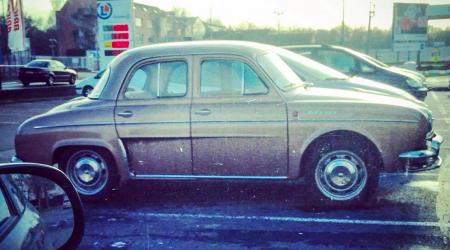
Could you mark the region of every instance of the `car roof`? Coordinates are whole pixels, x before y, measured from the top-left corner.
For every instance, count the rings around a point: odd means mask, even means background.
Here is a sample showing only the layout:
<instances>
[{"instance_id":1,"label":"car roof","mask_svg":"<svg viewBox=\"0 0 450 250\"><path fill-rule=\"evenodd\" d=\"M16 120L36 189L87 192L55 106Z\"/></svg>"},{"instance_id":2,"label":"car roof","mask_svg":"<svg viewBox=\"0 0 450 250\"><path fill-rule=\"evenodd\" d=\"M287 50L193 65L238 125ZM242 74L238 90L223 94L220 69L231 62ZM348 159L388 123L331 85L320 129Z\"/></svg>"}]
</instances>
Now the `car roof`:
<instances>
[{"instance_id":1,"label":"car roof","mask_svg":"<svg viewBox=\"0 0 450 250\"><path fill-rule=\"evenodd\" d=\"M240 55L253 57L275 48L277 48L273 46L259 43L246 41L218 40L212 41L192 41L180 42L162 43L135 48L128 50L118 56L113 60L112 64L122 61L125 57L129 60L132 59L133 61L146 58L153 57L187 55L210 54L219 54Z\"/></svg>"}]
</instances>

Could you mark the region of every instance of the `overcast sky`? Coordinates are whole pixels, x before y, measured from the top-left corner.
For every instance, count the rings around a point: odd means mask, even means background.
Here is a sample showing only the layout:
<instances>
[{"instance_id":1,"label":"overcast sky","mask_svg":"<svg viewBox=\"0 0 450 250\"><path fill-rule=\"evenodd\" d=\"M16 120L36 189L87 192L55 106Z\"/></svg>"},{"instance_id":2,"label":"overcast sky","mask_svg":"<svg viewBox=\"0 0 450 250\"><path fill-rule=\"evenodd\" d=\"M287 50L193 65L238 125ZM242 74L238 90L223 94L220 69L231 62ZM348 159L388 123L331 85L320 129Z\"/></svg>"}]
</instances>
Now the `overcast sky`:
<instances>
[{"instance_id":1,"label":"overcast sky","mask_svg":"<svg viewBox=\"0 0 450 250\"><path fill-rule=\"evenodd\" d=\"M251 22L261 26L276 27L278 19L283 27L290 27L294 26L298 27L318 29L329 29L340 25L342 18L342 3L345 2L345 24L354 27L367 26L368 22L369 0L253 0L134 0L137 2L159 7L164 10L170 10L174 7L181 7L187 9L194 16L198 16L205 20L209 20L210 16L220 19L226 25L236 25L243 22ZM375 3L375 16L372 21L373 26L385 29L389 29L392 23L393 4L394 0L373 0ZM51 10L50 0L23 0L25 13L33 15L44 16ZM405 1L402 0L394 2L410 2L434 4L449 4L450 0L427 0L417 1L413 0ZM450 26L450 19L444 20L430 21L429 24L443 28ZM281 14L278 16L274 13L276 12ZM0 0L6 2L7 0Z\"/></svg>"}]
</instances>

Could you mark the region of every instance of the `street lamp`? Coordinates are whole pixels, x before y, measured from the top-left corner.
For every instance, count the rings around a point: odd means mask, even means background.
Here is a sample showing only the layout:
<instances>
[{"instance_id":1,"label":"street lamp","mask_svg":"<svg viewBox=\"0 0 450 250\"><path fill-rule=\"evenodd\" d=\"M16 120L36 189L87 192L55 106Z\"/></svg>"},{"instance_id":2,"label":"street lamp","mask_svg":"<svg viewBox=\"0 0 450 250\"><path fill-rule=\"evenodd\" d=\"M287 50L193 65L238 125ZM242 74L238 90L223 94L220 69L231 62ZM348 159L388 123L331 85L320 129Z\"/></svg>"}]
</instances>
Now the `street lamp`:
<instances>
[{"instance_id":1,"label":"street lamp","mask_svg":"<svg viewBox=\"0 0 450 250\"><path fill-rule=\"evenodd\" d=\"M282 11L275 11L273 12L277 17L277 32L280 33L280 16L284 14Z\"/></svg>"},{"instance_id":2,"label":"street lamp","mask_svg":"<svg viewBox=\"0 0 450 250\"><path fill-rule=\"evenodd\" d=\"M371 35L371 20L375 15L375 4L373 0L370 0L369 3L369 20L368 27L367 40L367 44L366 53L368 54L370 49Z\"/></svg>"},{"instance_id":3,"label":"street lamp","mask_svg":"<svg viewBox=\"0 0 450 250\"><path fill-rule=\"evenodd\" d=\"M340 40L340 44L343 45L344 41L344 32L345 24L344 20L345 14L345 0L342 0L342 17L341 32L340 36L341 36Z\"/></svg>"}]
</instances>

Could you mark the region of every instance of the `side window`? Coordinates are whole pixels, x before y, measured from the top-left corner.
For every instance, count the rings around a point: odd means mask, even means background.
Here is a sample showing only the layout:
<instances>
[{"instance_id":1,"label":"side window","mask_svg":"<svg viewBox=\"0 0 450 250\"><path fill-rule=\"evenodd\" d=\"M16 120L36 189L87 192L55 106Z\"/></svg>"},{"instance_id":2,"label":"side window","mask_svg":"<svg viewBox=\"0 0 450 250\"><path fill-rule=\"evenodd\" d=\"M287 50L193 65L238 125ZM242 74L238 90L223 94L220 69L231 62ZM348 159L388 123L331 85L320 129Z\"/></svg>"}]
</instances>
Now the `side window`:
<instances>
[{"instance_id":1,"label":"side window","mask_svg":"<svg viewBox=\"0 0 450 250\"><path fill-rule=\"evenodd\" d=\"M331 67L336 69L341 72L346 74L350 74L355 72L358 71L358 66L356 60L351 56L347 54L336 51L330 50L320 50L322 51L318 52L318 56L321 58L321 62Z\"/></svg>"},{"instance_id":2,"label":"side window","mask_svg":"<svg viewBox=\"0 0 450 250\"><path fill-rule=\"evenodd\" d=\"M6 220L12 216L11 210L10 210L5 193L2 186L0 184L0 228Z\"/></svg>"},{"instance_id":3,"label":"side window","mask_svg":"<svg viewBox=\"0 0 450 250\"><path fill-rule=\"evenodd\" d=\"M371 66L370 65L363 62L360 62L361 70L362 73L369 74L374 73L376 70Z\"/></svg>"},{"instance_id":4,"label":"side window","mask_svg":"<svg viewBox=\"0 0 450 250\"><path fill-rule=\"evenodd\" d=\"M242 62L233 60L206 60L202 62L201 69L200 90L202 96L229 96L252 95L263 94L267 93L268 89L251 67Z\"/></svg>"},{"instance_id":5,"label":"side window","mask_svg":"<svg viewBox=\"0 0 450 250\"><path fill-rule=\"evenodd\" d=\"M128 99L151 99L169 97L178 97L186 95L187 91L187 64L183 61L173 61L169 62L166 62L147 64L140 67L135 71L129 82L124 96Z\"/></svg>"}]
</instances>

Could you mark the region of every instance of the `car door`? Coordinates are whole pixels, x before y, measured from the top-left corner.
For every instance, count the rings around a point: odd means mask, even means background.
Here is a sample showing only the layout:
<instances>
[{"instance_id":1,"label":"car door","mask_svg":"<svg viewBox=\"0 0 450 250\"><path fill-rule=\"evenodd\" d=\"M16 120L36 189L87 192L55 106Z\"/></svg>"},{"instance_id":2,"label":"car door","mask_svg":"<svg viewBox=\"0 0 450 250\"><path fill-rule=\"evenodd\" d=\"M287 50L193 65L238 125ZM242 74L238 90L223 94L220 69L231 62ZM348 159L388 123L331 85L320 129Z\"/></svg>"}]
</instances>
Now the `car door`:
<instances>
[{"instance_id":1,"label":"car door","mask_svg":"<svg viewBox=\"0 0 450 250\"><path fill-rule=\"evenodd\" d=\"M115 119L118 135L126 149L131 170L137 177L143 177L151 175L176 174L192 174L191 142L190 137L190 110L191 94L189 66L190 57L177 57L146 61L138 64L131 69L119 95L115 111Z\"/></svg>"},{"instance_id":2,"label":"car door","mask_svg":"<svg viewBox=\"0 0 450 250\"><path fill-rule=\"evenodd\" d=\"M49 69L53 72L55 77L55 81L63 81L67 80L66 71L65 73L64 67L60 66L63 64L56 62L58 61L51 61L49 65Z\"/></svg>"},{"instance_id":3,"label":"car door","mask_svg":"<svg viewBox=\"0 0 450 250\"><path fill-rule=\"evenodd\" d=\"M230 178L279 178L287 175L287 135L286 108L284 102L275 90L270 88L266 80L251 61L240 57L210 56L198 56L195 63L198 73L194 75L195 89L192 103L191 120L192 125L193 175Z\"/></svg>"}]
</instances>

